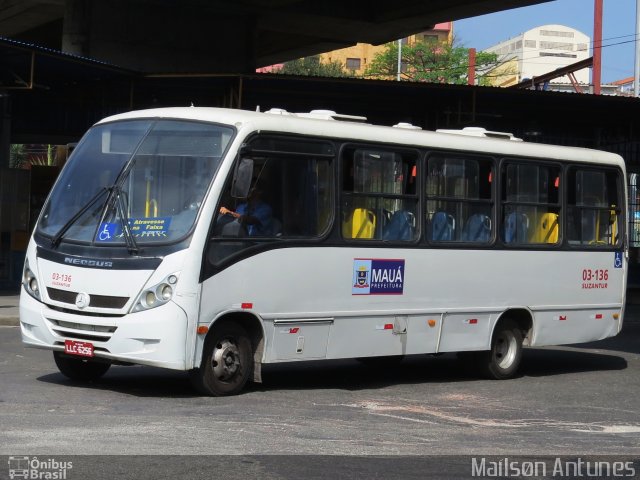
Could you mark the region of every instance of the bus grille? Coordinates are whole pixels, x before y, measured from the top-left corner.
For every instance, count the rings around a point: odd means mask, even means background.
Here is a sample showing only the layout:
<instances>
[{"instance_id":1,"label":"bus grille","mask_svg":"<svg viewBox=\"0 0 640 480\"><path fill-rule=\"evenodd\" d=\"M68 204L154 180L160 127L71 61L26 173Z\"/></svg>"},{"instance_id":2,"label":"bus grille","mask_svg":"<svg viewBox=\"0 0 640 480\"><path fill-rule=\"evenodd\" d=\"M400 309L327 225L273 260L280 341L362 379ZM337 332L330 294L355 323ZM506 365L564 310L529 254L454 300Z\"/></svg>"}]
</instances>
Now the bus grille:
<instances>
[{"instance_id":1,"label":"bus grille","mask_svg":"<svg viewBox=\"0 0 640 480\"><path fill-rule=\"evenodd\" d=\"M62 337L89 341L106 342L110 339L117 329L117 326L108 326L85 324L51 319L47 319L51 326L51 330L58 335Z\"/></svg>"},{"instance_id":2,"label":"bus grille","mask_svg":"<svg viewBox=\"0 0 640 480\"><path fill-rule=\"evenodd\" d=\"M130 299L127 297L96 295L90 294L90 302L89 306L96 308L122 309ZM78 292L70 291L47 287L47 292L51 300L74 305Z\"/></svg>"}]
</instances>

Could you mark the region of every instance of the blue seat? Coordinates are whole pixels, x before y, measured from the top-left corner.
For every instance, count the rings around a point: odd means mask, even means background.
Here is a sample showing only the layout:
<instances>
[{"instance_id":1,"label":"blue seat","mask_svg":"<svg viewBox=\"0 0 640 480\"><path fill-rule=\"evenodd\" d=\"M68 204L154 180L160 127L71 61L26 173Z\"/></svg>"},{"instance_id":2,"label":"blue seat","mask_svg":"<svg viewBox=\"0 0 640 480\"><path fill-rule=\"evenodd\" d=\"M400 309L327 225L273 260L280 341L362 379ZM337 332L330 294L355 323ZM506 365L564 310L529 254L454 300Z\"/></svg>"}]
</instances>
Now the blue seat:
<instances>
[{"instance_id":1,"label":"blue seat","mask_svg":"<svg viewBox=\"0 0 640 480\"><path fill-rule=\"evenodd\" d=\"M413 240L414 236L414 229L413 214L404 210L398 210L392 214L388 222L383 229L382 239L392 241L394 240L409 241Z\"/></svg>"},{"instance_id":2,"label":"blue seat","mask_svg":"<svg viewBox=\"0 0 640 480\"><path fill-rule=\"evenodd\" d=\"M443 211L439 211L433 214L431 221L431 241L450 241L454 240L455 226L455 221L452 216Z\"/></svg>"},{"instance_id":3,"label":"blue seat","mask_svg":"<svg viewBox=\"0 0 640 480\"><path fill-rule=\"evenodd\" d=\"M527 243L529 238L529 219L524 213L512 212L506 216L504 227L504 239L505 243Z\"/></svg>"},{"instance_id":4,"label":"blue seat","mask_svg":"<svg viewBox=\"0 0 640 480\"><path fill-rule=\"evenodd\" d=\"M464 227L461 240L466 242L487 243L491 240L491 220L487 215L478 213L470 216L467 220Z\"/></svg>"}]
</instances>

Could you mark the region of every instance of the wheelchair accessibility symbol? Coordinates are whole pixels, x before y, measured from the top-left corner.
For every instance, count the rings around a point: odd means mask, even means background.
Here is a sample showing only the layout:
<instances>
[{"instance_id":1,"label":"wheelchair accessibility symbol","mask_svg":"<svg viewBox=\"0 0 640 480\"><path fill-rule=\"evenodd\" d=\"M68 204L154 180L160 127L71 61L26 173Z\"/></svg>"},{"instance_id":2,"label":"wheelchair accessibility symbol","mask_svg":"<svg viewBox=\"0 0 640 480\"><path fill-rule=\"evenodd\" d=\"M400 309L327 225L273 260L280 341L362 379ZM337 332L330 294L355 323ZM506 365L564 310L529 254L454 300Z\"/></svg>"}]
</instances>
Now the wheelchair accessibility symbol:
<instances>
[{"instance_id":1,"label":"wheelchair accessibility symbol","mask_svg":"<svg viewBox=\"0 0 640 480\"><path fill-rule=\"evenodd\" d=\"M615 252L614 263L614 268L622 268L623 262L622 256L622 252Z\"/></svg>"},{"instance_id":2,"label":"wheelchair accessibility symbol","mask_svg":"<svg viewBox=\"0 0 640 480\"><path fill-rule=\"evenodd\" d=\"M105 222L100 225L100 227L98 231L96 240L102 242L107 242L112 241L115 236L118 224Z\"/></svg>"}]
</instances>

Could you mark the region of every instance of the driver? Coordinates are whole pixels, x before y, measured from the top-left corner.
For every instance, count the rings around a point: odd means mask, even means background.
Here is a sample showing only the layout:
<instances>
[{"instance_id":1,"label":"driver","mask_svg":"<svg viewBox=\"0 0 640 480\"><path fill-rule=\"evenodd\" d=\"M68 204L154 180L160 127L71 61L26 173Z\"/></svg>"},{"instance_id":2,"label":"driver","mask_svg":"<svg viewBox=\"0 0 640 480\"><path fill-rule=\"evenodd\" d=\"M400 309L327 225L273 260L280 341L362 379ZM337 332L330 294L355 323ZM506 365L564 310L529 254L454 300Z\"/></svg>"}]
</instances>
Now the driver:
<instances>
[{"instance_id":1,"label":"driver","mask_svg":"<svg viewBox=\"0 0 640 480\"><path fill-rule=\"evenodd\" d=\"M250 191L246 202L239 204L235 211L222 206L219 211L221 215L229 215L238 220L247 230L248 236L264 236L270 234L273 220L272 213L272 209L267 203L262 200L262 191L255 187Z\"/></svg>"}]
</instances>

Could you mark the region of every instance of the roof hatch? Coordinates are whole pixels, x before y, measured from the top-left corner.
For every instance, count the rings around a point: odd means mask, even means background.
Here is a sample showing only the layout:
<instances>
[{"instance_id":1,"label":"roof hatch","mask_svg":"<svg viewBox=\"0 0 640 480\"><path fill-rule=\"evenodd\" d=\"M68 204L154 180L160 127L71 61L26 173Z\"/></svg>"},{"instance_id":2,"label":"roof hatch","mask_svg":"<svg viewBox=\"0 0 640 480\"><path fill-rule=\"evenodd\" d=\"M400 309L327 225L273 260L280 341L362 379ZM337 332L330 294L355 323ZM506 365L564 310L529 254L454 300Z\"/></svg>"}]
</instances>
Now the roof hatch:
<instances>
[{"instance_id":1,"label":"roof hatch","mask_svg":"<svg viewBox=\"0 0 640 480\"><path fill-rule=\"evenodd\" d=\"M522 139L516 137L511 133L503 132L489 131L484 128L478 127L466 127L460 130L450 129L439 129L435 131L438 133L443 133L468 136L479 137L491 138L514 141L522 141Z\"/></svg>"},{"instance_id":2,"label":"roof hatch","mask_svg":"<svg viewBox=\"0 0 640 480\"><path fill-rule=\"evenodd\" d=\"M339 114L331 110L313 110L307 113L294 113L278 108L272 108L264 113L278 115L288 115L303 118L308 118L330 120L335 120L353 122L366 122L368 118L361 116Z\"/></svg>"}]
</instances>

